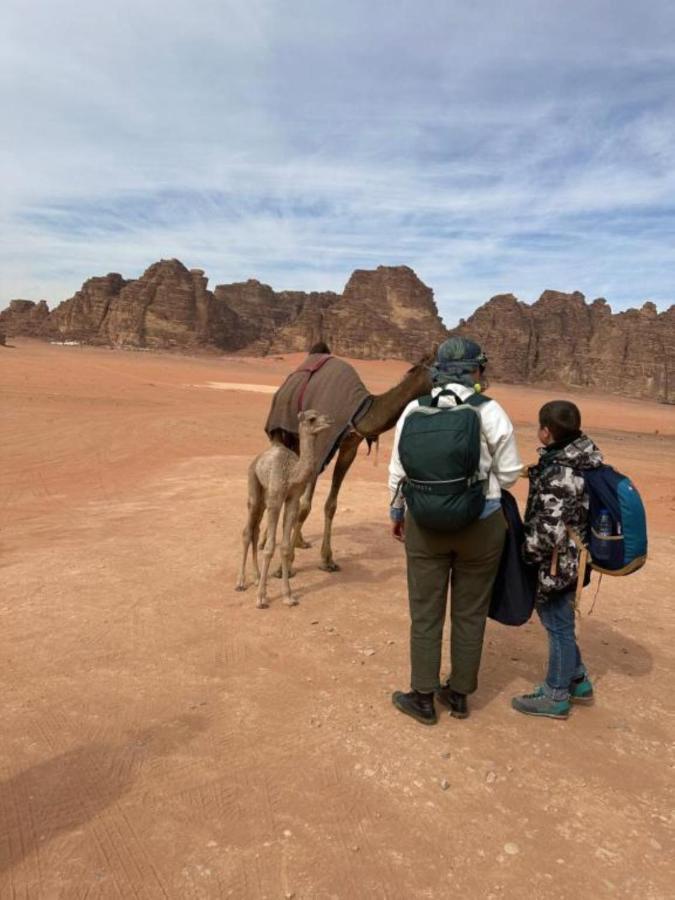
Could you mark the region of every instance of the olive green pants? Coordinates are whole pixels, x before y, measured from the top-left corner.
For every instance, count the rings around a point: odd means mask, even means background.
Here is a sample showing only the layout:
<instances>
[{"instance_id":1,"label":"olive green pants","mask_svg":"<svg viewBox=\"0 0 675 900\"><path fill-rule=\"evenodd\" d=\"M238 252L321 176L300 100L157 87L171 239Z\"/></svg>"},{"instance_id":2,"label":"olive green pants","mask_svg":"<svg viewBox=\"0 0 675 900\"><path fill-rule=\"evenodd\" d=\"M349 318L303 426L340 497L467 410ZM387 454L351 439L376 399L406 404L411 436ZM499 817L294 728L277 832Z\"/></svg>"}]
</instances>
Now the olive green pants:
<instances>
[{"instance_id":1,"label":"olive green pants","mask_svg":"<svg viewBox=\"0 0 675 900\"><path fill-rule=\"evenodd\" d=\"M422 692L431 692L439 688L442 643L449 584L451 588L450 617L450 688L467 695L476 689L488 608L505 538L506 526L502 513L498 510L487 518L476 520L460 532L446 533L427 530L417 525L409 512L406 518L405 539L411 625L411 687Z\"/></svg>"}]
</instances>

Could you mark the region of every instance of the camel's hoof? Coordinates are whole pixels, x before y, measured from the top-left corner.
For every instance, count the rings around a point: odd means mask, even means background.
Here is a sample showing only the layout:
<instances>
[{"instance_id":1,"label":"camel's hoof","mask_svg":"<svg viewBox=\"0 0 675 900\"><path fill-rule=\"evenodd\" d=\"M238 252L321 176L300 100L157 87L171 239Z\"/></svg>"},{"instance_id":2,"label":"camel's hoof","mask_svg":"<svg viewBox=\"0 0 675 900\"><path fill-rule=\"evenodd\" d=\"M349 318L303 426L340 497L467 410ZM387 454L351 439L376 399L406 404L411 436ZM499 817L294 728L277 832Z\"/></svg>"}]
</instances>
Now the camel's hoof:
<instances>
[{"instance_id":1,"label":"camel's hoof","mask_svg":"<svg viewBox=\"0 0 675 900\"><path fill-rule=\"evenodd\" d=\"M333 561L323 563L319 566L320 570L330 572L336 572L341 571L341 567Z\"/></svg>"},{"instance_id":2,"label":"camel's hoof","mask_svg":"<svg viewBox=\"0 0 675 900\"><path fill-rule=\"evenodd\" d=\"M282 578L282 572L281 568L279 568L273 573L273 577L278 578ZM291 578L295 576L296 575L296 571L292 569L289 572L289 578Z\"/></svg>"},{"instance_id":3,"label":"camel's hoof","mask_svg":"<svg viewBox=\"0 0 675 900\"><path fill-rule=\"evenodd\" d=\"M284 604L290 607L298 605L299 601L294 597L289 597L291 598L284 598L283 603L284 601Z\"/></svg>"},{"instance_id":4,"label":"camel's hoof","mask_svg":"<svg viewBox=\"0 0 675 900\"><path fill-rule=\"evenodd\" d=\"M241 592L245 591L247 586L243 583L238 583L235 588L236 591Z\"/></svg>"},{"instance_id":5,"label":"camel's hoof","mask_svg":"<svg viewBox=\"0 0 675 900\"><path fill-rule=\"evenodd\" d=\"M256 605L256 608L261 609L267 609L269 605L266 601L258 601Z\"/></svg>"},{"instance_id":6,"label":"camel's hoof","mask_svg":"<svg viewBox=\"0 0 675 900\"><path fill-rule=\"evenodd\" d=\"M304 539L300 538L295 544L296 548L303 549L310 549L312 545L312 544Z\"/></svg>"}]
</instances>

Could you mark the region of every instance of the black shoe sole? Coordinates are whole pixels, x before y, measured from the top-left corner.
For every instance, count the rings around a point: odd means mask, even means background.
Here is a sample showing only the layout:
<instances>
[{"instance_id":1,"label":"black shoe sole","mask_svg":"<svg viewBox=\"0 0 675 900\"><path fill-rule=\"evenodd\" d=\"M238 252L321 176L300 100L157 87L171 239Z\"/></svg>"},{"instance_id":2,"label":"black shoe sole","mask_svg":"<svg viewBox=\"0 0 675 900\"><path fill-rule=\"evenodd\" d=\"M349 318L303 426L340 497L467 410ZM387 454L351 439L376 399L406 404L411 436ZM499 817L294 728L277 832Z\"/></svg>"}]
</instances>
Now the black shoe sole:
<instances>
[{"instance_id":1,"label":"black shoe sole","mask_svg":"<svg viewBox=\"0 0 675 900\"><path fill-rule=\"evenodd\" d=\"M392 697L392 703L399 711L409 716L421 724L428 725L436 725L438 720L436 716L433 718L425 718L418 715L412 710L406 706L399 703L395 693Z\"/></svg>"}]
</instances>

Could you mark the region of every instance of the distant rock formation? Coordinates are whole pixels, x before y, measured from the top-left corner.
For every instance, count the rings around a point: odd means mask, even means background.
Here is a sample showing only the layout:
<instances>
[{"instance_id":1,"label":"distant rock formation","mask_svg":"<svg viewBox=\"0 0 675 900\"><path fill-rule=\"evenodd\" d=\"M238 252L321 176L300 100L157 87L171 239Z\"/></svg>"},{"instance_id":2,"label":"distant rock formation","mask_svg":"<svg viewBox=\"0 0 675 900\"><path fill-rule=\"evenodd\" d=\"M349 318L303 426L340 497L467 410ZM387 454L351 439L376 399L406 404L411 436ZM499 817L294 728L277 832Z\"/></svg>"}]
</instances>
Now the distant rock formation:
<instances>
[{"instance_id":1,"label":"distant rock formation","mask_svg":"<svg viewBox=\"0 0 675 900\"><path fill-rule=\"evenodd\" d=\"M108 343L105 325L112 301L116 299L127 282L118 273L111 273L105 276L89 278L73 297L61 303L51 314L49 322L49 331L63 339L95 343Z\"/></svg>"},{"instance_id":2,"label":"distant rock formation","mask_svg":"<svg viewBox=\"0 0 675 900\"><path fill-rule=\"evenodd\" d=\"M478 338L490 358L489 374L496 380L542 384L563 384L675 403L675 306L660 314L649 301L640 308L614 314L603 298L586 304L583 294L546 291L530 306L510 294L497 295L448 333L439 316L432 292L407 265L354 271L342 293L287 291L278 292L256 280L220 285L210 292L202 269L189 270L176 259L155 262L139 279L127 280L115 273L89 279L76 294L50 312L45 301L14 300L0 315L0 331L8 336L24 335L124 347L190 350L201 348L258 355L304 351L318 341L325 341L336 354L360 358L402 358L413 362L452 332Z\"/></svg>"},{"instance_id":3,"label":"distant rock formation","mask_svg":"<svg viewBox=\"0 0 675 900\"><path fill-rule=\"evenodd\" d=\"M8 308L0 312L0 329L7 336L21 335L35 337L41 337L46 335L50 314L47 303L44 299L37 302L21 299L11 300Z\"/></svg>"},{"instance_id":4,"label":"distant rock formation","mask_svg":"<svg viewBox=\"0 0 675 900\"><path fill-rule=\"evenodd\" d=\"M355 271L342 295L331 292L278 292L256 280L218 286L209 292L203 270L189 269L174 258L153 263L138 280L126 280L116 273L89 279L75 295L57 306L51 314L43 300L37 305L28 301L12 301L8 310L0 313L0 326L9 334L22 334L122 347L139 347L188 350L200 347L259 354L303 351L316 340L326 340L336 353L364 358L387 357L417 359L436 340L442 340L446 333L434 303L433 294L408 267L380 267L374 271Z\"/></svg>"},{"instance_id":5,"label":"distant rock formation","mask_svg":"<svg viewBox=\"0 0 675 900\"><path fill-rule=\"evenodd\" d=\"M451 332L479 339L488 354L490 375L496 380L541 384L559 383L575 387L587 387L628 396L649 398L670 403L675 402L675 305L659 315L653 303L646 302L640 310L634 308L614 315L603 297L586 304L583 293L567 294L547 289L532 306L519 301L512 294L496 295Z\"/></svg>"},{"instance_id":6,"label":"distant rock formation","mask_svg":"<svg viewBox=\"0 0 675 900\"><path fill-rule=\"evenodd\" d=\"M438 314L432 292L408 266L390 267L381 266L374 270L356 270L349 280L342 295L331 293L304 294L288 292L279 295L286 308L294 307L292 317L280 330L274 332L268 352L287 352L291 349L302 350L320 340L325 341L336 354L356 358L401 358L415 360L427 353L433 344L444 339L447 333Z\"/></svg>"}]
</instances>

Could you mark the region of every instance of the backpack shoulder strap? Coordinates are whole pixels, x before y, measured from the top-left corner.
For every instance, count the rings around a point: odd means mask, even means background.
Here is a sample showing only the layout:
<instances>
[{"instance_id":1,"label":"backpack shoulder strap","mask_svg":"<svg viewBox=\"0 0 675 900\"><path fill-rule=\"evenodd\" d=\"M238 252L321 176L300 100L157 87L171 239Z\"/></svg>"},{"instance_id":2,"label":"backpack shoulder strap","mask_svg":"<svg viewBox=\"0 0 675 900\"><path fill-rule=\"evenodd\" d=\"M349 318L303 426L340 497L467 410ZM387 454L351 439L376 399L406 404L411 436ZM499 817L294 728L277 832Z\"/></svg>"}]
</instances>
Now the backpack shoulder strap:
<instances>
[{"instance_id":1,"label":"backpack shoulder strap","mask_svg":"<svg viewBox=\"0 0 675 900\"><path fill-rule=\"evenodd\" d=\"M430 406L437 408L441 397L446 396L450 396L454 397L457 406L461 406L464 402L459 395L449 388L443 388L436 396L432 396Z\"/></svg>"},{"instance_id":2,"label":"backpack shoulder strap","mask_svg":"<svg viewBox=\"0 0 675 900\"><path fill-rule=\"evenodd\" d=\"M492 400L492 398L484 394L480 393L472 393L464 402L468 405L478 407Z\"/></svg>"},{"instance_id":3,"label":"backpack shoulder strap","mask_svg":"<svg viewBox=\"0 0 675 900\"><path fill-rule=\"evenodd\" d=\"M454 391L446 387L435 396L429 395L418 399L420 406L426 406L437 407L439 399L444 396L451 396L455 398L457 406L468 405L476 408L488 402L492 399L486 395L474 393L464 400Z\"/></svg>"}]
</instances>

